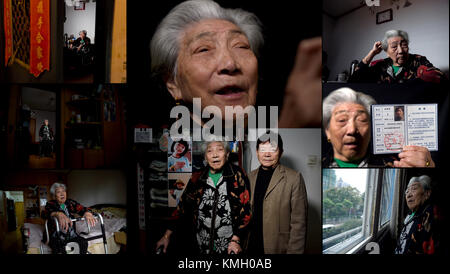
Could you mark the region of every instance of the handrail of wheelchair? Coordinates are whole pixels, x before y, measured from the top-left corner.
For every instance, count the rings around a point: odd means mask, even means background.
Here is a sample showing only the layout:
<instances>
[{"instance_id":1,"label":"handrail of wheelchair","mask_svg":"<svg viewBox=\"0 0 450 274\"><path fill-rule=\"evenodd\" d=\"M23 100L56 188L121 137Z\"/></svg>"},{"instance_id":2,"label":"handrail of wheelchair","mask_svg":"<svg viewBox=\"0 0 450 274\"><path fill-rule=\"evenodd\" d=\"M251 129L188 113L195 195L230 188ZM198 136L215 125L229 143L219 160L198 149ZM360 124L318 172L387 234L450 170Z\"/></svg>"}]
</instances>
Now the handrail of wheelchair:
<instances>
[{"instance_id":1,"label":"handrail of wheelchair","mask_svg":"<svg viewBox=\"0 0 450 274\"><path fill-rule=\"evenodd\" d=\"M58 232L59 234L60 231L59 224L58 220L56 216L53 216L53 219L55 223L57 233Z\"/></svg>"},{"instance_id":2,"label":"handrail of wheelchair","mask_svg":"<svg viewBox=\"0 0 450 274\"><path fill-rule=\"evenodd\" d=\"M45 244L47 245L49 244L49 240L48 225L48 218L45 222L46 239L46 240Z\"/></svg>"},{"instance_id":3,"label":"handrail of wheelchair","mask_svg":"<svg viewBox=\"0 0 450 274\"><path fill-rule=\"evenodd\" d=\"M103 241L105 253L106 255L108 252L105 229L104 228L104 221L102 216L101 215L101 214L96 213L92 213L95 219L96 218L100 220ZM61 232L60 231L59 227L59 223L56 216L53 216L53 219L55 223L57 233ZM80 218L69 219L73 222L82 221L86 219L84 217L80 217ZM46 244L48 244L49 240L48 229L47 224L48 220L46 220L45 227L46 225L47 240ZM90 232L90 228L88 223L86 222L88 229L88 235Z\"/></svg>"},{"instance_id":4,"label":"handrail of wheelchair","mask_svg":"<svg viewBox=\"0 0 450 274\"><path fill-rule=\"evenodd\" d=\"M108 252L106 236L106 232L105 231L103 218L101 214L95 213L94 212L94 216L98 217L100 219L102 234L103 241L105 253L106 255Z\"/></svg>"},{"instance_id":5,"label":"handrail of wheelchair","mask_svg":"<svg viewBox=\"0 0 450 274\"><path fill-rule=\"evenodd\" d=\"M94 217L100 220L101 225L104 225L104 222L102 217L101 214L95 213L93 213ZM55 216L53 216L53 219L55 223L56 227L56 231L58 232L60 231L59 227L59 223L57 217ZM81 221L85 221L85 219L84 217L81 217L77 218L69 219L73 222ZM90 232L90 227L87 221L86 223L88 230L88 235ZM48 219L47 221L46 219L46 227L47 225ZM46 229L47 231L49 230L47 229Z\"/></svg>"}]
</instances>

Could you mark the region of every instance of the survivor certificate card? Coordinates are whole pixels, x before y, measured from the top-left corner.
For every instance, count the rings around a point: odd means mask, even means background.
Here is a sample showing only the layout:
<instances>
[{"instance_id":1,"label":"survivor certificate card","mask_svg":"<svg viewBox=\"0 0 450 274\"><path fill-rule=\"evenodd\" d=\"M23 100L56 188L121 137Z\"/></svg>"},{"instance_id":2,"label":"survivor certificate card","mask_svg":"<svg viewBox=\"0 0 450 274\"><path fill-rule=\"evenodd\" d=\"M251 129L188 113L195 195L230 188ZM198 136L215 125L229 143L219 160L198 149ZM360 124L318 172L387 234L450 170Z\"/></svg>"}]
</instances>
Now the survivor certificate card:
<instances>
[{"instance_id":1,"label":"survivor certificate card","mask_svg":"<svg viewBox=\"0 0 450 274\"><path fill-rule=\"evenodd\" d=\"M405 104L403 105L372 105L373 145L374 154L384 154L401 152L403 147L407 145L413 145L426 147L430 151L438 151L438 114L437 104Z\"/></svg>"}]
</instances>

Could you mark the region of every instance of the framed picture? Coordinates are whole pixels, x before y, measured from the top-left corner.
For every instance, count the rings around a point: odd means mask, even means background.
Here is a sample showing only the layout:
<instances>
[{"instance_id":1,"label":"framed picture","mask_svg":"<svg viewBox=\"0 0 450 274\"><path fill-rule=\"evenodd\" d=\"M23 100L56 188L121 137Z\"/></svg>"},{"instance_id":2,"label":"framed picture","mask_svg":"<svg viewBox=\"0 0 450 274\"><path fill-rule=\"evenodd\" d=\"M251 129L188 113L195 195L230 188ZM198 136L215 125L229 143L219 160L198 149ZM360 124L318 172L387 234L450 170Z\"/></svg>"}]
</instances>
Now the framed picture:
<instances>
[{"instance_id":1,"label":"framed picture","mask_svg":"<svg viewBox=\"0 0 450 274\"><path fill-rule=\"evenodd\" d=\"M74 6L74 10L85 10L85 2L77 2Z\"/></svg>"},{"instance_id":2,"label":"framed picture","mask_svg":"<svg viewBox=\"0 0 450 274\"><path fill-rule=\"evenodd\" d=\"M380 24L394 20L393 19L393 11L392 9L388 9L377 13L376 16L376 24Z\"/></svg>"}]
</instances>

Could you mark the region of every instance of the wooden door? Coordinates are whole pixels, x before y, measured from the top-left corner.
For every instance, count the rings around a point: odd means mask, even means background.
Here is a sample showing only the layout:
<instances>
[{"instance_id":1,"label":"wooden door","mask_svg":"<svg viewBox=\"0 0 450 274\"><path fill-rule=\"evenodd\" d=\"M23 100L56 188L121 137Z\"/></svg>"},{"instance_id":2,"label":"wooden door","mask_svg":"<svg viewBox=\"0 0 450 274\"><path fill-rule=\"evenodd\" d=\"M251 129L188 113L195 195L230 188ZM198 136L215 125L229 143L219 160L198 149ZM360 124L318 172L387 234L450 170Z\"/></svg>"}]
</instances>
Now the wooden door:
<instances>
[{"instance_id":1,"label":"wooden door","mask_svg":"<svg viewBox=\"0 0 450 274\"><path fill-rule=\"evenodd\" d=\"M32 139L32 143L36 143L36 119L34 118L30 118L30 128L29 126L30 134Z\"/></svg>"}]
</instances>

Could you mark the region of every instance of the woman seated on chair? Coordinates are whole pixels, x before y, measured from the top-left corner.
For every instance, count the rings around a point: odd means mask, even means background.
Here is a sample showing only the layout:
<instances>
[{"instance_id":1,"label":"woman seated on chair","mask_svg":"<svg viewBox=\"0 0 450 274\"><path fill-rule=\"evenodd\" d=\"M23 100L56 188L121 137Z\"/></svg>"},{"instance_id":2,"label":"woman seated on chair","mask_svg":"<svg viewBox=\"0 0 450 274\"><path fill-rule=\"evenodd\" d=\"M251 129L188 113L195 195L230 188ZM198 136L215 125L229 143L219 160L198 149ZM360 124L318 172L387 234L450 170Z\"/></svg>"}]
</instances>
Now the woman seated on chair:
<instances>
[{"instance_id":1,"label":"woman seated on chair","mask_svg":"<svg viewBox=\"0 0 450 274\"><path fill-rule=\"evenodd\" d=\"M54 216L57 220L59 225L59 234L53 226L49 226L49 232L50 238L49 243L53 253L65 253L64 245L70 242L76 242L80 247L80 253L85 254L87 251L88 244L86 240L78 235L73 228L73 222L70 220L76 217L75 215L83 216L90 227L95 226L96 220L88 207L83 206L77 202L71 199L67 199L67 189L65 185L56 181L50 188L50 192L53 196L53 200L48 201L45 207L47 217L50 221Z\"/></svg>"}]
</instances>

